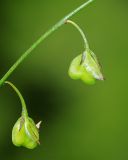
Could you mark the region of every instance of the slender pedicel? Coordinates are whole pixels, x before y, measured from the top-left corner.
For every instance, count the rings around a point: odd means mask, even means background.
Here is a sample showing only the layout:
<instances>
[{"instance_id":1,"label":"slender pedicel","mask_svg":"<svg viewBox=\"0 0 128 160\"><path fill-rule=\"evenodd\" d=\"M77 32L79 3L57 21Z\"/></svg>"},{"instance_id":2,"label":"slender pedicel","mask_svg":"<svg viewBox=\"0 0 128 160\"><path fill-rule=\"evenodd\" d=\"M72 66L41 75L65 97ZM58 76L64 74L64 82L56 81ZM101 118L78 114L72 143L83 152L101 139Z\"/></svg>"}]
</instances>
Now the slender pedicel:
<instances>
[{"instance_id":1,"label":"slender pedicel","mask_svg":"<svg viewBox=\"0 0 128 160\"><path fill-rule=\"evenodd\" d=\"M86 37L83 31L80 27L79 25L74 22L70 20L68 20L67 19L66 24L70 24L74 26L79 32L83 39L84 43L84 50L88 52L89 50L89 45ZM82 55L80 63L80 66L84 61L86 56L84 51L82 54Z\"/></svg>"},{"instance_id":2,"label":"slender pedicel","mask_svg":"<svg viewBox=\"0 0 128 160\"><path fill-rule=\"evenodd\" d=\"M5 81L5 85L6 84L10 85L17 94L20 99L22 106L22 115L26 117L28 116L28 114L25 101L22 95L15 85L8 81Z\"/></svg>"},{"instance_id":3,"label":"slender pedicel","mask_svg":"<svg viewBox=\"0 0 128 160\"><path fill-rule=\"evenodd\" d=\"M82 37L84 42L84 46L85 50L88 50L89 49L89 45L86 37L82 29L81 29L79 25L74 22L70 20L67 20L66 22L67 24L71 24L78 30Z\"/></svg>"}]
</instances>

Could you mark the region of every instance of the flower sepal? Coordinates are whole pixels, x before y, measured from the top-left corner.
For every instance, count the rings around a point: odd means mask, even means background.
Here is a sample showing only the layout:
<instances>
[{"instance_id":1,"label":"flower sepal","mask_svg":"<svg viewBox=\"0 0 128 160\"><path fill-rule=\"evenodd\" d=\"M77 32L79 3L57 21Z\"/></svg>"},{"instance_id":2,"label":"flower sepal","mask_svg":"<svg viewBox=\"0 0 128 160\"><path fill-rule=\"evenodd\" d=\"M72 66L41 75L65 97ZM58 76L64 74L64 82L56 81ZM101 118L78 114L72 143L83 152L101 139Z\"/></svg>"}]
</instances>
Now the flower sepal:
<instances>
[{"instance_id":1,"label":"flower sepal","mask_svg":"<svg viewBox=\"0 0 128 160\"><path fill-rule=\"evenodd\" d=\"M73 79L80 79L84 82L88 84L95 84L95 81L98 80L104 80L104 78L101 72L101 68L97 59L96 55L90 50L86 50L85 52L84 50L84 53L79 55L75 58L73 60L71 63L70 67L69 68L69 72L68 72L70 77Z\"/></svg>"},{"instance_id":2,"label":"flower sepal","mask_svg":"<svg viewBox=\"0 0 128 160\"><path fill-rule=\"evenodd\" d=\"M40 145L39 138L39 130L36 125L32 119L28 117L23 117L23 116L19 118L15 124L12 131L12 140L13 144L19 147L21 146L25 147L29 149L34 149L39 143Z\"/></svg>"}]
</instances>

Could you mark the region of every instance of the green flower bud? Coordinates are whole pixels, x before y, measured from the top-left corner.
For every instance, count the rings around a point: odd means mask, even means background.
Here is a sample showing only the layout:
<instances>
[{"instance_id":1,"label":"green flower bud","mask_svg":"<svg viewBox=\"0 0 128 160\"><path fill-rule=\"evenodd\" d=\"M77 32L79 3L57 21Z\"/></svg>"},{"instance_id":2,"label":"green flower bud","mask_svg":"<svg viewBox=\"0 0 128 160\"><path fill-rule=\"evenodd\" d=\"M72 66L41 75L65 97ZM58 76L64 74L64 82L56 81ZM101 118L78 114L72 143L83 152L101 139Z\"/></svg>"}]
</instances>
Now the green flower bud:
<instances>
[{"instance_id":1,"label":"green flower bud","mask_svg":"<svg viewBox=\"0 0 128 160\"><path fill-rule=\"evenodd\" d=\"M104 79L102 74L101 72L101 68L95 55L91 50L87 50L89 51L86 51L82 54L78 56L74 59L73 60L71 63L70 67L69 68L69 76L73 79L80 79L84 82L88 84L94 84L95 82L95 80L102 80Z\"/></svg>"},{"instance_id":2,"label":"green flower bud","mask_svg":"<svg viewBox=\"0 0 128 160\"><path fill-rule=\"evenodd\" d=\"M22 117L24 116L20 117L14 126L12 132L12 141L14 145L19 146L23 146L29 149L34 149L37 145L38 143L39 145L39 132L37 127L32 119L28 117ZM39 123L38 126L39 128Z\"/></svg>"}]
</instances>

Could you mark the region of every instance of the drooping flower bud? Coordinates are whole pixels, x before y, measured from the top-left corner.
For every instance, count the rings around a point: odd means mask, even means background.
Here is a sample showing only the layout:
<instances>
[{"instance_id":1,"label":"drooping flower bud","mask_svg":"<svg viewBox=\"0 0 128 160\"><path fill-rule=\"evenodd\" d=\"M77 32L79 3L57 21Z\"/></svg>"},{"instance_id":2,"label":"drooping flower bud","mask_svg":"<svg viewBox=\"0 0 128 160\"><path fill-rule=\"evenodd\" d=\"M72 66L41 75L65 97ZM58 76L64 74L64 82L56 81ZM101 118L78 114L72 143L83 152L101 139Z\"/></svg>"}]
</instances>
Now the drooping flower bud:
<instances>
[{"instance_id":1,"label":"drooping flower bud","mask_svg":"<svg viewBox=\"0 0 128 160\"><path fill-rule=\"evenodd\" d=\"M95 80L104 80L103 76L101 72L101 68L95 55L91 50L88 50L86 51L82 54L73 59L69 68L69 76L73 79L80 79L86 83L89 84L94 84L95 82Z\"/></svg>"},{"instance_id":2,"label":"drooping flower bud","mask_svg":"<svg viewBox=\"0 0 128 160\"><path fill-rule=\"evenodd\" d=\"M19 118L13 128L12 133L12 141L14 145L19 146L23 146L29 149L34 149L37 145L38 143L39 145L39 131L36 125L32 119L28 117L23 117L23 116ZM38 126L39 128L39 125Z\"/></svg>"}]
</instances>

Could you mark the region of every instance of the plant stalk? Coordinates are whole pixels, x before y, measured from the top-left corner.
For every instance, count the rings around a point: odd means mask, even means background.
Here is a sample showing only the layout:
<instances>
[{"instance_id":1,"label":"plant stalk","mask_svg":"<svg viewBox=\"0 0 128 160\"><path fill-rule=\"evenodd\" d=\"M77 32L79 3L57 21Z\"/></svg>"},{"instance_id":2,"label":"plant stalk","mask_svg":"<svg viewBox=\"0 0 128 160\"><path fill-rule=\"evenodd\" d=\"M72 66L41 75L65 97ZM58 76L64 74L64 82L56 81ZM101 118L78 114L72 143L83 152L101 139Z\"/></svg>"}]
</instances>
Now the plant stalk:
<instances>
[{"instance_id":1,"label":"plant stalk","mask_svg":"<svg viewBox=\"0 0 128 160\"><path fill-rule=\"evenodd\" d=\"M46 32L36 41L34 42L28 50L21 55L21 56L12 66L6 73L2 78L0 81L0 85L1 87L4 83L13 72L24 60L25 59L26 59L31 52L43 41L50 35L64 24L65 24L65 22L75 14L88 5L95 0L89 0L74 10L62 19L52 27Z\"/></svg>"}]
</instances>

